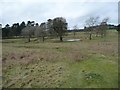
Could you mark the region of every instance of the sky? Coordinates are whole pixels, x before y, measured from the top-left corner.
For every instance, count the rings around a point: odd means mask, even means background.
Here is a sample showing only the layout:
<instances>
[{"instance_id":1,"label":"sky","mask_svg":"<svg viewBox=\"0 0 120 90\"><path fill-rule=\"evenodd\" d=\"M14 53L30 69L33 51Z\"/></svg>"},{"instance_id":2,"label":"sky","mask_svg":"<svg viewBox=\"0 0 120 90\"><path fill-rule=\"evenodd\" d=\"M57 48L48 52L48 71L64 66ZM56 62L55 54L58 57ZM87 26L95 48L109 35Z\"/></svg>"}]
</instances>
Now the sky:
<instances>
[{"instance_id":1,"label":"sky","mask_svg":"<svg viewBox=\"0 0 120 90\"><path fill-rule=\"evenodd\" d=\"M120 0L99 0L101 1L95 0L0 0L0 23L4 26L7 24L11 25L10 26L14 23L20 23L23 21L27 22L28 21L34 21L37 23L47 22L48 19L53 19L56 17L64 17L66 20L68 24L68 28L73 28L76 24L78 28L83 28L85 25L85 20L89 18L90 17L94 17L99 16L100 18L99 22L100 21L105 18L108 17L109 17L109 21L108 23L117 25L118 23L118 1Z\"/></svg>"}]
</instances>

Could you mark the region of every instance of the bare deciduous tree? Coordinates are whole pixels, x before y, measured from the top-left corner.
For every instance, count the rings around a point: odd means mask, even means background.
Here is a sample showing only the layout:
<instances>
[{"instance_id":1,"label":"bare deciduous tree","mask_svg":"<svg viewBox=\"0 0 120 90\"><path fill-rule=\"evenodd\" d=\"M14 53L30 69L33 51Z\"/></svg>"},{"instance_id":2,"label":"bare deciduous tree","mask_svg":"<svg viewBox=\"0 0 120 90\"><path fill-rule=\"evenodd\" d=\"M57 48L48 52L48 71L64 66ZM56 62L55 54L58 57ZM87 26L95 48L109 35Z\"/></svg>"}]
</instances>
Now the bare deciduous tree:
<instances>
[{"instance_id":1,"label":"bare deciduous tree","mask_svg":"<svg viewBox=\"0 0 120 90\"><path fill-rule=\"evenodd\" d=\"M42 39L43 43L47 34L46 25L46 23L41 23L41 25L40 26L36 26L35 35L37 38L42 37Z\"/></svg>"},{"instance_id":2,"label":"bare deciduous tree","mask_svg":"<svg viewBox=\"0 0 120 90\"><path fill-rule=\"evenodd\" d=\"M32 34L33 36L36 28L35 25L34 27L35 23L34 21L29 21L28 20L27 25L26 27L22 29L22 35L28 38L28 42L30 42L30 38L32 37Z\"/></svg>"},{"instance_id":3,"label":"bare deciduous tree","mask_svg":"<svg viewBox=\"0 0 120 90\"><path fill-rule=\"evenodd\" d=\"M106 36L107 32L106 30L108 29L107 24L107 23L109 19L108 17L107 17L103 19L100 25L100 29L101 37L102 37Z\"/></svg>"},{"instance_id":4,"label":"bare deciduous tree","mask_svg":"<svg viewBox=\"0 0 120 90\"><path fill-rule=\"evenodd\" d=\"M94 25L95 27L98 23L99 17L90 17L85 21L86 25L86 30L89 35L89 39L91 40L92 39L92 35L94 31Z\"/></svg>"},{"instance_id":5,"label":"bare deciduous tree","mask_svg":"<svg viewBox=\"0 0 120 90\"><path fill-rule=\"evenodd\" d=\"M33 34L34 36L35 27L33 26L26 26L26 27L22 29L22 35L27 38L28 38L28 42L30 42L30 38L31 38Z\"/></svg>"},{"instance_id":6,"label":"bare deciduous tree","mask_svg":"<svg viewBox=\"0 0 120 90\"><path fill-rule=\"evenodd\" d=\"M77 29L78 29L77 25L73 26L73 31L74 37L75 37Z\"/></svg>"}]
</instances>

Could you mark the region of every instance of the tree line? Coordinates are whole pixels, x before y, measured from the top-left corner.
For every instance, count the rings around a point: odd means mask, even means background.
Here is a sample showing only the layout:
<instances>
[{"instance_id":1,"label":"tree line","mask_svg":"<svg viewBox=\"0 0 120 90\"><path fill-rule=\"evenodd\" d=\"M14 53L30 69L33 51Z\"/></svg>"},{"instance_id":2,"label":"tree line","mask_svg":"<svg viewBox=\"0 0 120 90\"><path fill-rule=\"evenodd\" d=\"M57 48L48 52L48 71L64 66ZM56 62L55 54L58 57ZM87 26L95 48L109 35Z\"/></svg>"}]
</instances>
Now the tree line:
<instances>
[{"instance_id":1,"label":"tree line","mask_svg":"<svg viewBox=\"0 0 120 90\"><path fill-rule=\"evenodd\" d=\"M96 17L89 17L85 22L86 24L85 29L87 34L89 34L89 39L91 40L92 39L92 35L96 35L96 38L98 36L105 37L106 36L106 32L108 28L108 25L107 25L109 18L107 17L105 18L101 21L99 21L100 17L98 16Z\"/></svg>"},{"instance_id":2,"label":"tree line","mask_svg":"<svg viewBox=\"0 0 120 90\"><path fill-rule=\"evenodd\" d=\"M2 28L2 38L11 38L24 37L28 39L28 42L32 41L29 39L32 37L37 37L39 39L43 38L42 39L43 43L45 41L45 37L59 37L61 42L62 40L63 42L63 37L66 33L68 28L68 24L65 18L61 17L57 17L53 19L48 19L47 22L43 22L39 25L38 23L35 23L35 21L28 21L26 24L23 20L23 22L19 24L20 23L14 23L10 28L10 25L8 24L4 26L6 27ZM99 21L99 18L101 17L89 17L87 20L86 18L84 30L87 35L87 37L88 35L90 40L91 40L93 35L104 37L106 36L106 30L108 29L107 25L109 18L105 18L101 21ZM76 27L75 25L73 30L77 30L77 25ZM119 31L119 29L117 26L117 30ZM73 32L74 34L75 36L75 31Z\"/></svg>"},{"instance_id":3,"label":"tree line","mask_svg":"<svg viewBox=\"0 0 120 90\"><path fill-rule=\"evenodd\" d=\"M23 37L21 36L28 38L28 42L30 42L30 38L33 37L33 36L38 38L38 39L42 37L43 39L43 43L44 41L46 36L58 36L60 37L60 41L63 41L63 36L67 30L68 23L67 23L65 18L61 17L57 17L53 19L48 19L47 22L44 22L39 25L38 23L35 23L35 21L28 21L26 25L24 21L20 24L18 23L13 24L10 28L10 25L8 24L4 26L6 27L2 28L2 38L8 38L19 37Z\"/></svg>"}]
</instances>

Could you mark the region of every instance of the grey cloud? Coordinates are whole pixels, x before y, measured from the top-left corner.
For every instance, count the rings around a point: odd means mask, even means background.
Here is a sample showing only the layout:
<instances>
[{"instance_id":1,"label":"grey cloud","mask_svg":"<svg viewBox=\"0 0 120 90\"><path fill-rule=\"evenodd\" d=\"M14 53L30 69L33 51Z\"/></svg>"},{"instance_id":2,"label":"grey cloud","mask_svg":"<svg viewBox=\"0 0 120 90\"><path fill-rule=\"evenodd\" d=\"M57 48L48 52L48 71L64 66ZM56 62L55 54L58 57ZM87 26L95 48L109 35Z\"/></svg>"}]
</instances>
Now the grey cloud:
<instances>
[{"instance_id":1,"label":"grey cloud","mask_svg":"<svg viewBox=\"0 0 120 90\"><path fill-rule=\"evenodd\" d=\"M18 0L20 2L8 3L4 3L3 9L2 12L2 24L4 24L4 25L8 23L13 24L11 23L18 22L26 21L30 20L34 20L39 23L47 21L47 19L52 18L59 16L62 16L66 18L69 24L69 27L72 27L77 24L79 27L83 27L84 25L84 21L85 21L87 17L94 16L100 16L102 18L107 17L105 16L111 17L111 21L109 22L116 23L117 21L117 12L118 14L117 7L114 5L118 4L116 2L114 3L105 2L101 3L95 2L90 3L88 2L70 2L64 3L49 2L45 2L25 3L21 2Z\"/></svg>"}]
</instances>

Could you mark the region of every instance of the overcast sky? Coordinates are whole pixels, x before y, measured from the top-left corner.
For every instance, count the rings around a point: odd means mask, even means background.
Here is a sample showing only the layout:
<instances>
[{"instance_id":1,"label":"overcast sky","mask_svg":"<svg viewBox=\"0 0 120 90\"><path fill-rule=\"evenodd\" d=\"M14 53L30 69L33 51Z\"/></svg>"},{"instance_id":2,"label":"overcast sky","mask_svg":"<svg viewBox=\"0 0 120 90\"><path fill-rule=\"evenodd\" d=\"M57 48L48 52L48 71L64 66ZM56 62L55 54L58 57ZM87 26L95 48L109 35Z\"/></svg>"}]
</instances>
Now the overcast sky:
<instances>
[{"instance_id":1,"label":"overcast sky","mask_svg":"<svg viewBox=\"0 0 120 90\"><path fill-rule=\"evenodd\" d=\"M59 0L0 0L0 24L1 22L3 26L7 24L7 23L11 25L10 26L14 23L25 21L26 22L30 20L30 21L34 21L40 24L41 22L45 22L49 19L52 19L56 17L62 17L66 18L66 19L68 23L68 27L71 28L75 25L79 26L77 27L79 28L83 28L85 24L85 20L90 17L93 16L100 16L100 18L101 20L106 17L108 17L110 18L109 23L113 24L117 24L118 22L118 1L120 0L103 0L99 1L95 0Z\"/></svg>"}]
</instances>

